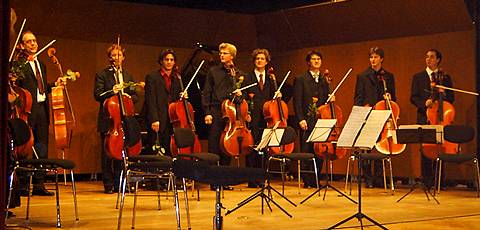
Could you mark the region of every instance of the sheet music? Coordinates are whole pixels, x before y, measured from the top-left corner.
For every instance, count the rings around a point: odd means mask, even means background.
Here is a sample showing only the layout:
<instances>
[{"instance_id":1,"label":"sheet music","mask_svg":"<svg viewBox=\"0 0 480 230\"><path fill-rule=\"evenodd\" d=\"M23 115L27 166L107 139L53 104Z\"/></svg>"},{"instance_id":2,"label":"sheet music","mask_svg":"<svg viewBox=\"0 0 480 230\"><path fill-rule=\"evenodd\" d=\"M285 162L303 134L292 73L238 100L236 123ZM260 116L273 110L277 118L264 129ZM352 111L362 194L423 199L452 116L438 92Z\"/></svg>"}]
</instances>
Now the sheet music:
<instances>
[{"instance_id":1,"label":"sheet music","mask_svg":"<svg viewBox=\"0 0 480 230\"><path fill-rule=\"evenodd\" d=\"M374 147L383 128L387 120L391 114L391 110L372 110L355 144L355 147L364 148L368 148L370 149Z\"/></svg>"},{"instance_id":2,"label":"sheet music","mask_svg":"<svg viewBox=\"0 0 480 230\"><path fill-rule=\"evenodd\" d=\"M276 147L280 146L281 139L285 131L286 130L282 128L278 128L273 130L271 129L264 129L264 131L262 134L262 140L267 140L269 141L267 145L265 146ZM264 143L263 143L261 144L266 144Z\"/></svg>"},{"instance_id":3,"label":"sheet music","mask_svg":"<svg viewBox=\"0 0 480 230\"><path fill-rule=\"evenodd\" d=\"M356 137L358 133L362 127L369 113L372 108L370 107L358 106L354 106L350 114L348 119L345 124L339 137L337 144L338 147L353 147Z\"/></svg>"},{"instance_id":4,"label":"sheet music","mask_svg":"<svg viewBox=\"0 0 480 230\"><path fill-rule=\"evenodd\" d=\"M326 142L331 132L337 121L337 119L317 119L317 121L314 128L308 138L306 142Z\"/></svg>"},{"instance_id":5,"label":"sheet music","mask_svg":"<svg viewBox=\"0 0 480 230\"><path fill-rule=\"evenodd\" d=\"M401 125L397 128L400 129L420 129L418 128L427 129L435 129L436 137L436 142L439 143L443 143L444 137L443 135L444 131L443 132L444 126L440 125L421 125L415 124L413 125ZM395 141L396 139L396 134L394 137Z\"/></svg>"}]
</instances>

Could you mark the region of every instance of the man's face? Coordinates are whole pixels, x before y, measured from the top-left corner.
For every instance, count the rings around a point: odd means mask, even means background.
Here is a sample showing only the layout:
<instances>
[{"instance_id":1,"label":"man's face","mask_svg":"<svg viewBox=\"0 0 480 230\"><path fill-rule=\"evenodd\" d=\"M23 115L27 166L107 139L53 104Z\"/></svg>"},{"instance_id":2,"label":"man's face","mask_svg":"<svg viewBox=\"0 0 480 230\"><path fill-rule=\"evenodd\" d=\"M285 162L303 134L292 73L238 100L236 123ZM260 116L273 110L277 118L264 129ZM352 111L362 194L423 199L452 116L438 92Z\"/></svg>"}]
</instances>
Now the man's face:
<instances>
[{"instance_id":1,"label":"man's face","mask_svg":"<svg viewBox=\"0 0 480 230\"><path fill-rule=\"evenodd\" d=\"M173 55L174 54L168 54L163 58L162 63L162 68L167 71L171 71L175 65L175 59Z\"/></svg>"},{"instance_id":2,"label":"man's face","mask_svg":"<svg viewBox=\"0 0 480 230\"><path fill-rule=\"evenodd\" d=\"M116 67L121 67L125 58L122 51L118 49L113 49L110 53L110 57L113 63Z\"/></svg>"},{"instance_id":3,"label":"man's face","mask_svg":"<svg viewBox=\"0 0 480 230\"><path fill-rule=\"evenodd\" d=\"M370 59L370 64L373 69L381 68L383 60L384 59L380 57L380 55L373 53L370 56L369 61Z\"/></svg>"},{"instance_id":4,"label":"man's face","mask_svg":"<svg viewBox=\"0 0 480 230\"><path fill-rule=\"evenodd\" d=\"M440 61L437 57L435 52L433 51L428 51L425 58L426 64L426 65L429 69L433 70L437 69L438 65Z\"/></svg>"},{"instance_id":5,"label":"man's face","mask_svg":"<svg viewBox=\"0 0 480 230\"><path fill-rule=\"evenodd\" d=\"M27 33L23 35L22 40L22 46L30 56L36 53L38 49L38 46L36 38L34 34L30 33Z\"/></svg>"},{"instance_id":6,"label":"man's face","mask_svg":"<svg viewBox=\"0 0 480 230\"><path fill-rule=\"evenodd\" d=\"M319 70L321 66L322 62L321 58L319 58L321 57L315 54L314 53L311 57L309 62L308 63L309 68L312 70Z\"/></svg>"},{"instance_id":7,"label":"man's face","mask_svg":"<svg viewBox=\"0 0 480 230\"><path fill-rule=\"evenodd\" d=\"M220 60L222 64L231 64L229 63L233 62L234 57L233 56L228 50L229 49L221 49L219 54L220 56Z\"/></svg>"},{"instance_id":8,"label":"man's face","mask_svg":"<svg viewBox=\"0 0 480 230\"><path fill-rule=\"evenodd\" d=\"M256 68L259 69L264 69L265 67L268 63L266 59L266 55L261 53L256 55L254 63Z\"/></svg>"}]
</instances>

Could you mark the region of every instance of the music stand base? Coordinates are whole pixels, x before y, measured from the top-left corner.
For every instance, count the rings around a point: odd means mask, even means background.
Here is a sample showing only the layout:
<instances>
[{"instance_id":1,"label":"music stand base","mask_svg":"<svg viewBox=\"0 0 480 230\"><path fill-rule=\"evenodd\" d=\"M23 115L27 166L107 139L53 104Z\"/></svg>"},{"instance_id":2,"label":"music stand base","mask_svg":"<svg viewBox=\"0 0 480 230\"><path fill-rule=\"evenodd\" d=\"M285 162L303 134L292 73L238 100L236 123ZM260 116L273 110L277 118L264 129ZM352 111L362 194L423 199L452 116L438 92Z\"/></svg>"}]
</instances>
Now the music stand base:
<instances>
[{"instance_id":1,"label":"music stand base","mask_svg":"<svg viewBox=\"0 0 480 230\"><path fill-rule=\"evenodd\" d=\"M360 223L360 226L362 230L363 228L363 224L362 219L364 218L380 228L383 229L387 230L387 228L382 225L366 215L360 212L358 212L353 215L345 219L330 227L327 229L333 229L349 221L354 218L357 218Z\"/></svg>"},{"instance_id":2,"label":"music stand base","mask_svg":"<svg viewBox=\"0 0 480 230\"><path fill-rule=\"evenodd\" d=\"M290 200L275 189L269 185L267 185L256 192L252 195L248 197L236 205L238 206L231 210L228 210L224 215L228 215L252 201L258 197L262 198L261 212L263 215L264 211L264 202L266 203L271 212L273 211L271 207L269 202L271 202L278 208L291 218L294 217L290 214L276 202L273 199L272 194L272 190L295 207L298 206Z\"/></svg>"},{"instance_id":3,"label":"music stand base","mask_svg":"<svg viewBox=\"0 0 480 230\"><path fill-rule=\"evenodd\" d=\"M337 192L340 195L346 198L355 204L359 204L357 202L339 190L333 186L328 183L327 184L322 186L312 193L299 203L302 204L304 203L311 198L316 194L319 193L320 195L321 190L325 189L323 197L323 200L325 200L328 187L329 188L330 188Z\"/></svg>"},{"instance_id":4,"label":"music stand base","mask_svg":"<svg viewBox=\"0 0 480 230\"><path fill-rule=\"evenodd\" d=\"M421 188L424 192L428 201L430 201L429 195L431 196L433 200L435 200L437 204L440 204L438 200L433 195L423 182L418 181L413 185L411 186L409 191L407 193L397 200L397 202L399 202L411 193L418 187L422 187Z\"/></svg>"}]
</instances>

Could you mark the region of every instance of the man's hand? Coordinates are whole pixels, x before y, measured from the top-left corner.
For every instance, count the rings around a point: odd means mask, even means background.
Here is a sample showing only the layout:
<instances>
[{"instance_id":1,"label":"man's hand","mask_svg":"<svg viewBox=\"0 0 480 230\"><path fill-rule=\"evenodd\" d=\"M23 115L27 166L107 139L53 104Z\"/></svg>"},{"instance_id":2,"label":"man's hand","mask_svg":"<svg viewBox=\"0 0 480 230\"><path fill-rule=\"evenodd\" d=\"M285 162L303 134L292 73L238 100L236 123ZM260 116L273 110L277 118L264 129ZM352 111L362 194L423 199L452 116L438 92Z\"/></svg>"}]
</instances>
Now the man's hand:
<instances>
[{"instance_id":1,"label":"man's hand","mask_svg":"<svg viewBox=\"0 0 480 230\"><path fill-rule=\"evenodd\" d=\"M116 94L122 89L122 85L121 84L118 84L114 85L112 89L115 94Z\"/></svg>"},{"instance_id":2,"label":"man's hand","mask_svg":"<svg viewBox=\"0 0 480 230\"><path fill-rule=\"evenodd\" d=\"M247 122L251 122L251 120L252 120L250 115L248 114L245 118L246 123Z\"/></svg>"},{"instance_id":3,"label":"man's hand","mask_svg":"<svg viewBox=\"0 0 480 230\"><path fill-rule=\"evenodd\" d=\"M386 101L387 99L390 100L391 100L391 94L389 93L385 93L383 96L383 97Z\"/></svg>"},{"instance_id":4,"label":"man's hand","mask_svg":"<svg viewBox=\"0 0 480 230\"><path fill-rule=\"evenodd\" d=\"M160 122L158 121L154 122L151 124L152 131L153 130L156 132L158 132L160 127Z\"/></svg>"},{"instance_id":5,"label":"man's hand","mask_svg":"<svg viewBox=\"0 0 480 230\"><path fill-rule=\"evenodd\" d=\"M233 93L236 95L234 96L241 96L242 94L241 90L240 89L236 89Z\"/></svg>"},{"instance_id":6,"label":"man's hand","mask_svg":"<svg viewBox=\"0 0 480 230\"><path fill-rule=\"evenodd\" d=\"M182 97L184 99L188 99L188 94L185 90L185 92L181 92L179 95L179 96L182 100Z\"/></svg>"},{"instance_id":7,"label":"man's hand","mask_svg":"<svg viewBox=\"0 0 480 230\"><path fill-rule=\"evenodd\" d=\"M213 118L213 116L211 115L206 115L205 118L205 124L210 125L208 124L212 124Z\"/></svg>"},{"instance_id":8,"label":"man's hand","mask_svg":"<svg viewBox=\"0 0 480 230\"><path fill-rule=\"evenodd\" d=\"M427 99L425 103L425 105L428 109L429 108L433 105L433 100L431 99Z\"/></svg>"},{"instance_id":9,"label":"man's hand","mask_svg":"<svg viewBox=\"0 0 480 230\"><path fill-rule=\"evenodd\" d=\"M303 120L299 122L300 128L303 130L307 130L308 128L306 120Z\"/></svg>"}]
</instances>

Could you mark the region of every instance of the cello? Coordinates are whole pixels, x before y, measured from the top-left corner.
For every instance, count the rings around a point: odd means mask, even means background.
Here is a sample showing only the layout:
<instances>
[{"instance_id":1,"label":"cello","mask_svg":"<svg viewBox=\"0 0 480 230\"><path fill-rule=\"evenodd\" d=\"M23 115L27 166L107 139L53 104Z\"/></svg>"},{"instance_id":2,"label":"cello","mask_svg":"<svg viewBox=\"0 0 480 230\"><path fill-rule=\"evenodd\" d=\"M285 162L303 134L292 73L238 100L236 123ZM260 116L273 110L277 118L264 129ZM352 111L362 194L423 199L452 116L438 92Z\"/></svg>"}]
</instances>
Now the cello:
<instances>
[{"instance_id":1,"label":"cello","mask_svg":"<svg viewBox=\"0 0 480 230\"><path fill-rule=\"evenodd\" d=\"M120 74L121 64L115 61L112 64L115 71L114 77L115 77L117 83L123 83L117 93L104 101L103 105L107 116L111 119L110 123L110 127L105 138L104 144L107 154L112 158L118 160L126 160L127 157L139 155L142 148L140 132L140 126L134 117L135 113L134 103L131 96L123 92L123 89L130 87L134 87L138 83L124 82L120 82L118 78ZM120 38L118 38L117 47L120 47ZM105 93L110 92L114 89L104 92ZM117 60L119 55L117 51ZM140 82L139 85L143 85Z\"/></svg>"},{"instance_id":2,"label":"cello","mask_svg":"<svg viewBox=\"0 0 480 230\"><path fill-rule=\"evenodd\" d=\"M264 117L267 122L267 128L272 128L278 123L277 127L287 127L288 111L288 106L281 98L277 96L284 83L290 74L290 70L282 82L280 87L278 87L274 70L271 66L268 71L269 76L272 81L274 85L275 90L275 94L272 100L265 102L263 106L263 111ZM295 146L293 142L289 144L278 147L270 147L270 152L274 154L285 153L289 153L293 152Z\"/></svg>"},{"instance_id":3,"label":"cello","mask_svg":"<svg viewBox=\"0 0 480 230\"><path fill-rule=\"evenodd\" d=\"M236 94L231 100L229 99L224 100L221 105L222 116L227 122L224 130L221 135L220 142L220 146L225 153L235 158L250 153L250 149L254 142L253 137L250 130L247 128L245 119L248 115L248 104L243 98L240 103L236 103ZM233 92L244 89L239 87L243 81L244 77L239 75L237 82L237 76L236 71L233 65L227 67L234 82L237 89ZM255 83L250 86L257 85Z\"/></svg>"},{"instance_id":4,"label":"cello","mask_svg":"<svg viewBox=\"0 0 480 230\"><path fill-rule=\"evenodd\" d=\"M377 151L383 154L399 154L403 152L406 148L406 144L398 144L393 142L393 134L397 128L397 121L399 117L400 112L400 108L398 104L390 99L390 95L388 92L386 81L384 76L386 72L382 69L379 73L380 74L380 78L383 84L384 92L384 99L376 103L373 109L378 110L391 110L391 115L384 126L384 127L380 136L380 140L374 145Z\"/></svg>"},{"instance_id":5,"label":"cello","mask_svg":"<svg viewBox=\"0 0 480 230\"><path fill-rule=\"evenodd\" d=\"M342 109L331 100L327 100L325 104L320 106L317 110L317 119L336 119L336 123L326 142L321 143L321 142L314 143L314 151L317 156L324 158L332 156L336 159L340 159L344 157L347 153L347 149L341 148L337 148L335 143L338 139L341 132L341 128L343 125L343 114ZM329 95L332 95L331 86L332 78L328 70L324 70L324 75L328 84L329 90Z\"/></svg>"},{"instance_id":6,"label":"cello","mask_svg":"<svg viewBox=\"0 0 480 230\"><path fill-rule=\"evenodd\" d=\"M455 116L455 109L453 105L447 101L444 100L445 94L444 89L440 88L438 90L438 100L435 100L431 106L427 108L427 118L430 125L438 125L445 126L453 123ZM432 160L436 159L439 153L450 153L454 154L458 152L458 145L444 140L442 144L422 144L423 154L427 157ZM437 83L434 79L431 83L431 89L430 91L431 95L431 99L435 99L435 88ZM438 71L437 76L440 85L443 85L444 75L443 71Z\"/></svg>"},{"instance_id":7,"label":"cello","mask_svg":"<svg viewBox=\"0 0 480 230\"><path fill-rule=\"evenodd\" d=\"M183 83L181 76L178 72L178 66L175 66L174 73L178 79L180 84L180 88L182 92L180 99L175 102L170 103L168 108L169 116L171 123L174 128L189 128L195 133L196 131L194 120L194 111L192 105L190 104L185 96L188 89L193 80L202 66L204 62L203 60L190 80L190 82L185 89ZM178 151L177 147L175 143L174 134L171 135L170 146L171 152L174 156L178 154L195 153L201 152L201 145L197 135L194 134L194 145L191 147L182 148Z\"/></svg>"},{"instance_id":8,"label":"cello","mask_svg":"<svg viewBox=\"0 0 480 230\"><path fill-rule=\"evenodd\" d=\"M51 96L52 100L52 109L54 129L54 134L56 146L57 148L62 150L62 152L66 149L70 147L71 139L73 133L73 129L75 125L75 117L66 85L64 84L60 84L52 88ZM56 49L52 47L48 49L47 54L48 56L59 71L60 77L63 81L69 80L74 81L81 76L79 73L68 70L66 75L64 75L61 65L59 61L55 55ZM69 110L69 114L71 118L71 122L67 120L67 107ZM62 159L64 157L62 153ZM67 103L66 105L65 100Z\"/></svg>"}]
</instances>

